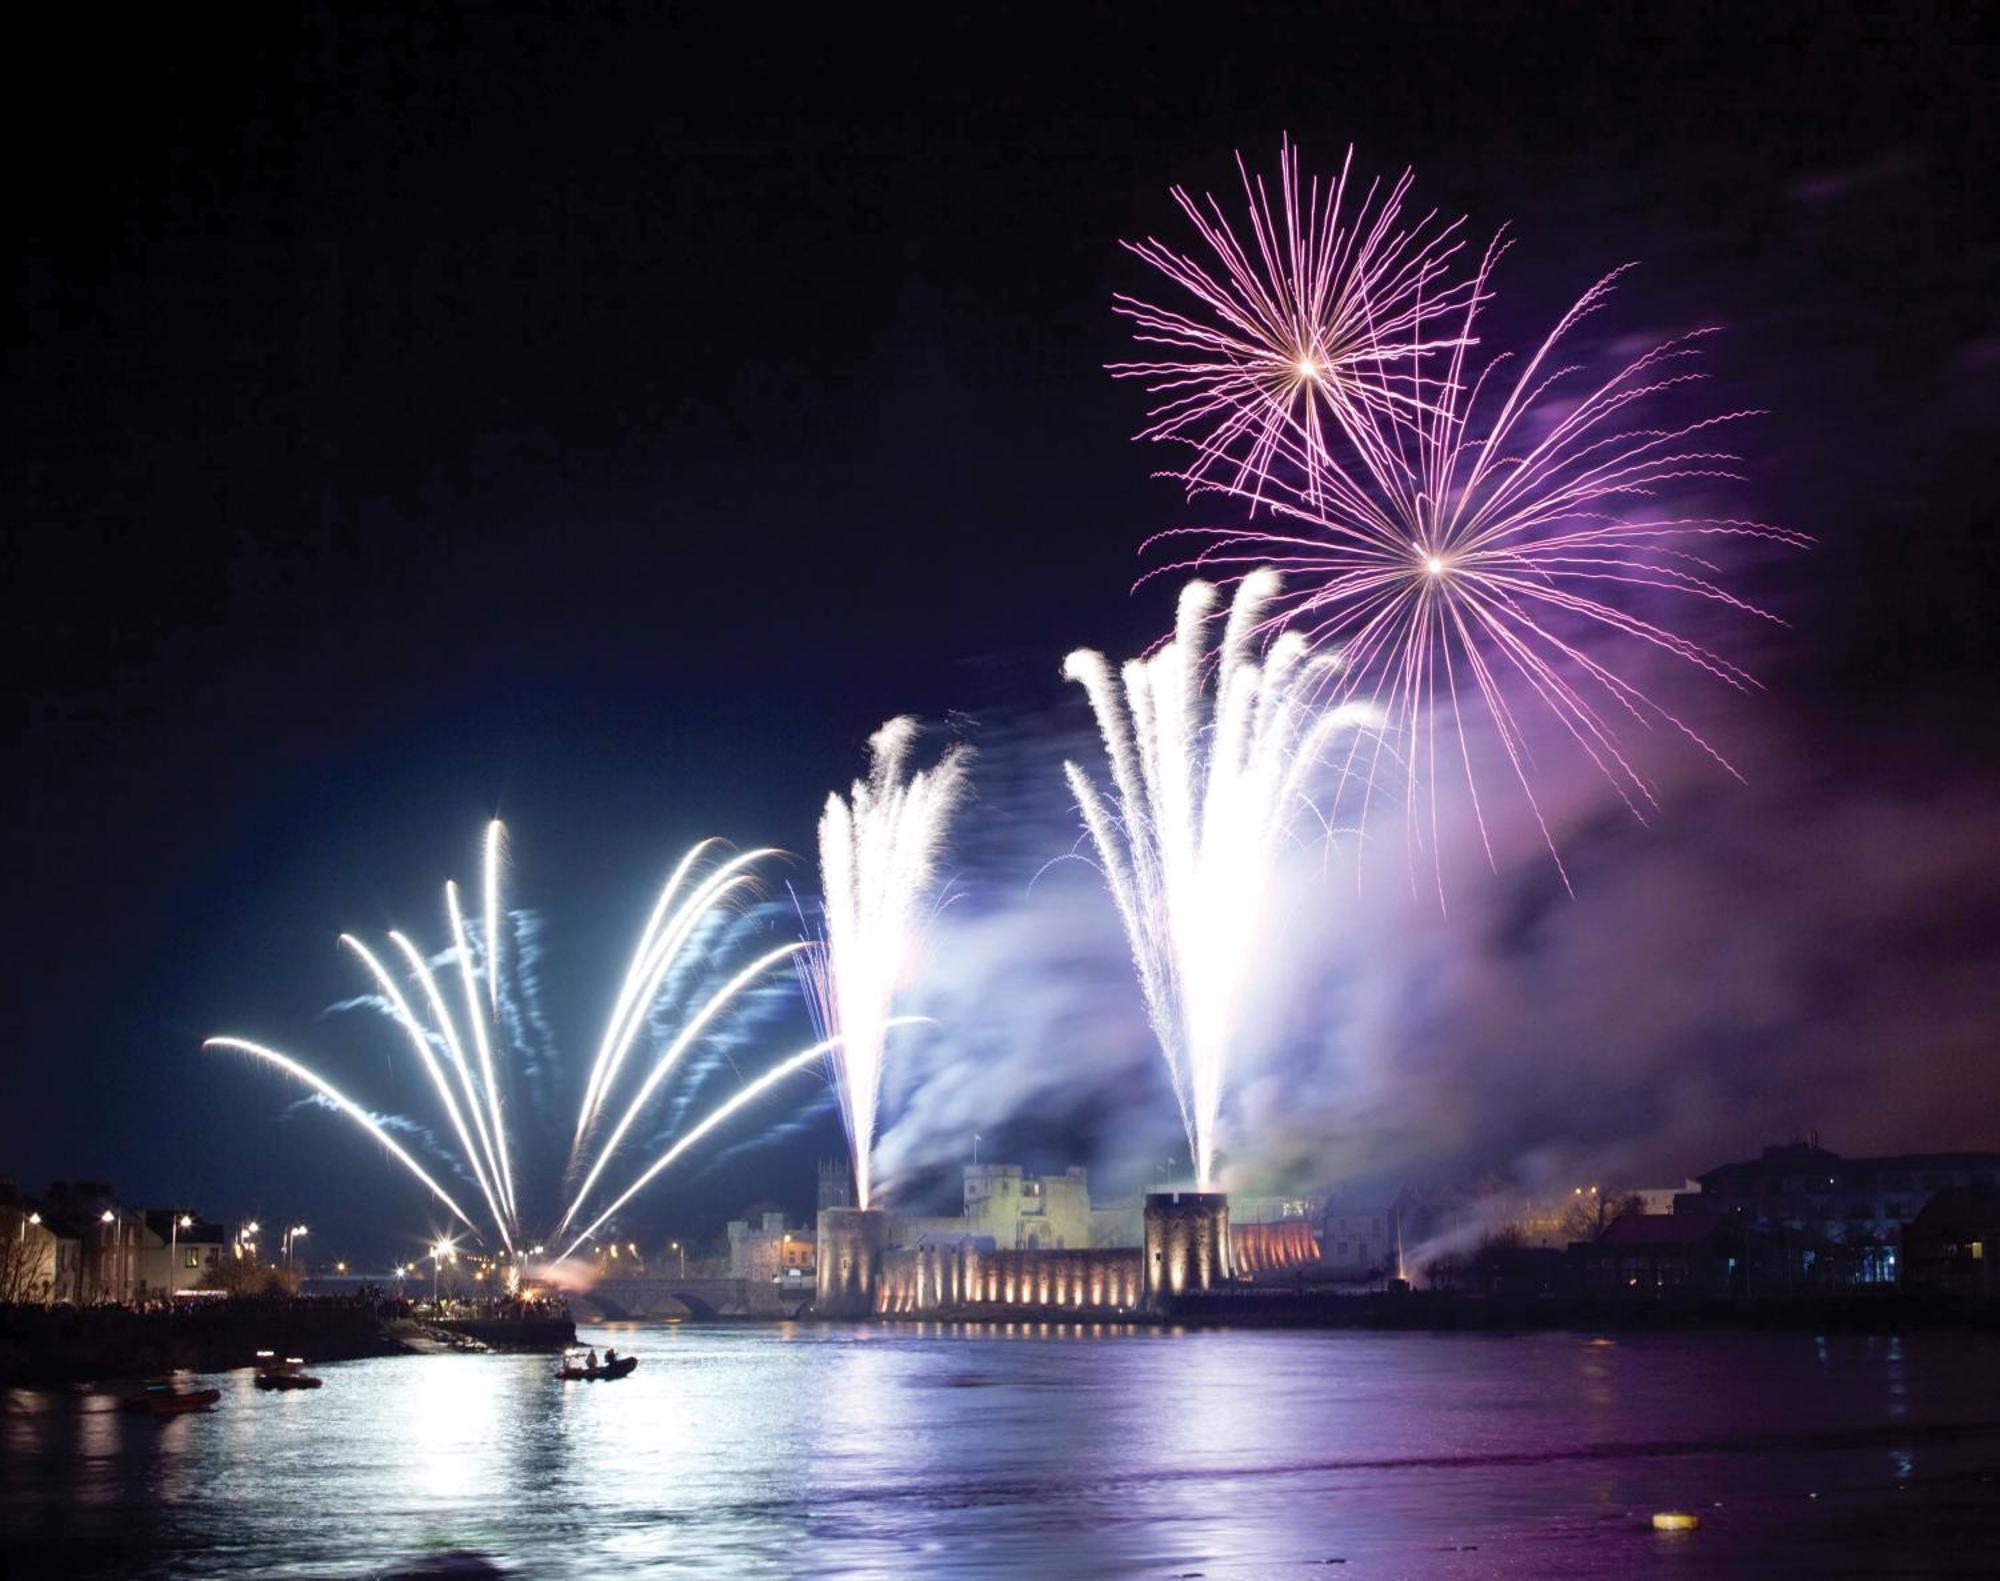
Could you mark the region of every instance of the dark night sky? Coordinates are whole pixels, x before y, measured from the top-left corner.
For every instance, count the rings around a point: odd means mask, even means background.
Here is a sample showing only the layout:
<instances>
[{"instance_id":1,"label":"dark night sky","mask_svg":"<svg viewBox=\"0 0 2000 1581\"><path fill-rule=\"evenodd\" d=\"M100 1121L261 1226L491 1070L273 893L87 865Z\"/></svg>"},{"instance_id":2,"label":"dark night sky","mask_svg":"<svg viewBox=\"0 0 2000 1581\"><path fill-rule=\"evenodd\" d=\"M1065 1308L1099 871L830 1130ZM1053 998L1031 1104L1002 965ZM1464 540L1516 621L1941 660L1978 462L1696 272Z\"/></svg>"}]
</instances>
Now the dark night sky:
<instances>
[{"instance_id":1,"label":"dark night sky","mask_svg":"<svg viewBox=\"0 0 2000 1581\"><path fill-rule=\"evenodd\" d=\"M1128 598L1139 539L1175 518L1176 497L1128 442L1143 403L1100 370L1124 351L1108 297L1140 279L1117 239L1173 227L1169 184L1222 185L1235 148L1267 163L1288 130L1323 167L1352 139L1370 169L1415 164L1426 199L1520 233L1513 302L1537 322L1611 264L1646 260L1621 300L1628 323L1722 320L1726 388L1775 414L1752 439L1755 507L1821 539L1775 595L1798 624L1758 705L1827 785L1864 772L1891 787L1992 784L1995 581L1994 60L1965 7L1609 5L1588 8L1252 6L1184 28L1126 8L981 9L893 31L742 9L737 25L609 9L587 19L298 11L35 22L10 51L11 226L5 511L8 985L0 1031L0 1171L109 1178L131 1198L313 1218L371 1252L414 1230L427 1210L334 1119L292 1114L278 1080L197 1048L226 1028L309 1049L355 981L334 934L433 918L436 879L474 874L477 825L497 810L516 838L515 898L548 918L555 1013L572 1048L594 1038L608 964L681 845L704 832L807 850L818 800L857 769L862 738L889 713L1053 707L1061 653L1081 640L1126 650L1156 634L1166 594ZM803 1209L825 1126L657 1198L656 1222L710 1224L768 1188ZM394 1108L365 1059L341 1073Z\"/></svg>"}]
</instances>

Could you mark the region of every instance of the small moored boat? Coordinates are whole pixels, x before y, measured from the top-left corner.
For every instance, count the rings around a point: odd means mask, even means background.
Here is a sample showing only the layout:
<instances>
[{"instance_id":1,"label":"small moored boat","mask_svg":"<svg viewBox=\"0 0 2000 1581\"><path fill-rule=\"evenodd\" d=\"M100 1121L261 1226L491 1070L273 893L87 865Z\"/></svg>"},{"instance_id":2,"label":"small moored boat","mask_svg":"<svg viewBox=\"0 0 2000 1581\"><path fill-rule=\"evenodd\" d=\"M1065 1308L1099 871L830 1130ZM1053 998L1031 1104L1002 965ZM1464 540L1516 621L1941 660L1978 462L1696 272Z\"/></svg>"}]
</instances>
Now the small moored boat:
<instances>
[{"instance_id":1,"label":"small moored boat","mask_svg":"<svg viewBox=\"0 0 2000 1581\"><path fill-rule=\"evenodd\" d=\"M303 1358L289 1356L280 1361L272 1351L258 1351L255 1386L264 1390L304 1390L321 1388L323 1380L305 1373Z\"/></svg>"},{"instance_id":2,"label":"small moored boat","mask_svg":"<svg viewBox=\"0 0 2000 1581\"><path fill-rule=\"evenodd\" d=\"M591 1367L584 1352L572 1350L565 1353L556 1370L557 1378L566 1381L611 1381L628 1376L638 1365L638 1357L627 1355Z\"/></svg>"},{"instance_id":3,"label":"small moored boat","mask_svg":"<svg viewBox=\"0 0 2000 1581\"><path fill-rule=\"evenodd\" d=\"M188 1389L182 1387L177 1377L166 1375L147 1380L140 1391L125 1400L123 1409L134 1414L149 1414L160 1417L202 1411L214 1405L221 1397L220 1388Z\"/></svg>"}]
</instances>

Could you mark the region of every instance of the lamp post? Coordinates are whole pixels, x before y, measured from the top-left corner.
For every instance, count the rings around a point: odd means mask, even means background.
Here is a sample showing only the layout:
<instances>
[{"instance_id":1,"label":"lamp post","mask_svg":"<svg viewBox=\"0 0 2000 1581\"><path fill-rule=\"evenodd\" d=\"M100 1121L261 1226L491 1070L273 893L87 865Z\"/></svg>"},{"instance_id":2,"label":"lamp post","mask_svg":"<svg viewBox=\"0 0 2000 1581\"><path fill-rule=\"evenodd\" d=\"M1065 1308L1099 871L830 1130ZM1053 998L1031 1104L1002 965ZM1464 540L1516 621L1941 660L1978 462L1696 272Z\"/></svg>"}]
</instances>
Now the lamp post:
<instances>
[{"instance_id":1,"label":"lamp post","mask_svg":"<svg viewBox=\"0 0 2000 1581\"><path fill-rule=\"evenodd\" d=\"M292 1247L296 1239L309 1233L308 1227L296 1224L285 1231L283 1237L283 1254L287 1271L291 1271L292 1261Z\"/></svg>"},{"instance_id":2,"label":"lamp post","mask_svg":"<svg viewBox=\"0 0 2000 1581\"><path fill-rule=\"evenodd\" d=\"M672 1241L669 1248L676 1253L678 1258L678 1269L679 1277L684 1280L686 1276L684 1248L680 1242Z\"/></svg>"},{"instance_id":3,"label":"lamp post","mask_svg":"<svg viewBox=\"0 0 2000 1581\"><path fill-rule=\"evenodd\" d=\"M437 1306L439 1287L438 1283L440 1266L453 1252L453 1243L441 1240L433 1245L431 1252L433 1264L433 1307Z\"/></svg>"},{"instance_id":4,"label":"lamp post","mask_svg":"<svg viewBox=\"0 0 2000 1581\"><path fill-rule=\"evenodd\" d=\"M170 1298L177 1293L176 1288L178 1274L177 1237L179 1228L192 1227L193 1221L190 1215L182 1213L171 1217L170 1223L170 1256L168 1276L166 1283L168 1294Z\"/></svg>"},{"instance_id":5,"label":"lamp post","mask_svg":"<svg viewBox=\"0 0 2000 1581\"><path fill-rule=\"evenodd\" d=\"M101 1249L98 1297L100 1303L108 1298L110 1281L106 1271L109 1265L109 1257L107 1252ZM107 1207L100 1214L100 1223L108 1233L117 1220L113 1210ZM110 1234L104 1234L100 1239L102 1249L112 1243Z\"/></svg>"},{"instance_id":6,"label":"lamp post","mask_svg":"<svg viewBox=\"0 0 2000 1581\"><path fill-rule=\"evenodd\" d=\"M42 1221L39 1211L35 1211L17 1219L17 1247L25 1241L25 1230L29 1225L40 1226ZM29 1288L24 1255L17 1253L17 1259L22 1265L22 1272L13 1296L18 1299L23 1292ZM49 1293L53 1298L53 1280L47 1287Z\"/></svg>"}]
</instances>

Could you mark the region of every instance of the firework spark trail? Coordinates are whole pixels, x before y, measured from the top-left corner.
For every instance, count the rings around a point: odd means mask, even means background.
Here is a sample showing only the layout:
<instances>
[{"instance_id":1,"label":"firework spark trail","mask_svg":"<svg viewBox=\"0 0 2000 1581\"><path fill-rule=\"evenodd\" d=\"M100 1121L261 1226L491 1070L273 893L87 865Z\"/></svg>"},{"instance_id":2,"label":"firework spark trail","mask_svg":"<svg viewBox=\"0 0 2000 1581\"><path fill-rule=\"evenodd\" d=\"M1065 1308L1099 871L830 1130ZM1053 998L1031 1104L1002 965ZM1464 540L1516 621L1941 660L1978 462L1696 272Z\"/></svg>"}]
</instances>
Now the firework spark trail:
<instances>
[{"instance_id":1,"label":"firework spark trail","mask_svg":"<svg viewBox=\"0 0 2000 1581\"><path fill-rule=\"evenodd\" d=\"M816 1065L836 1052L839 1039L831 1036L795 1053L745 1085L679 1138L591 1223L573 1239L556 1260L566 1260L613 1215L700 1140L786 1077ZM923 1017L894 1017L888 1023L892 1027L923 1021Z\"/></svg>"},{"instance_id":2,"label":"firework spark trail","mask_svg":"<svg viewBox=\"0 0 2000 1581\"><path fill-rule=\"evenodd\" d=\"M266 1061L311 1086L330 1102L370 1133L463 1222L477 1233L477 1226L455 1201L386 1131L375 1119L331 1085L306 1067L279 1051L246 1039L230 1036L220 1036L205 1040L203 1047L235 1050Z\"/></svg>"},{"instance_id":3,"label":"firework spark trail","mask_svg":"<svg viewBox=\"0 0 2000 1581\"><path fill-rule=\"evenodd\" d=\"M504 852L505 825L497 817L488 823L483 855L483 883L484 917L483 962L488 983L490 1009L497 1024L500 1014L500 875Z\"/></svg>"},{"instance_id":4,"label":"firework spark trail","mask_svg":"<svg viewBox=\"0 0 2000 1581\"><path fill-rule=\"evenodd\" d=\"M572 1221L630 1129L661 1084L708 1025L760 977L807 946L796 941L764 954L723 984L682 1027L678 1035L662 1053L602 1148L571 1204L555 1228L560 1235Z\"/></svg>"},{"instance_id":5,"label":"firework spark trail","mask_svg":"<svg viewBox=\"0 0 2000 1581\"><path fill-rule=\"evenodd\" d=\"M1127 934L1149 1018L1170 1073L1199 1187L1212 1186L1227 1071L1265 942L1277 862L1331 737L1366 722L1365 709L1315 707L1334 661L1312 657L1302 636L1284 632L1259 657L1255 637L1280 585L1276 573L1260 570L1241 580L1213 655L1206 640L1217 592L1208 582L1191 582L1180 595L1174 638L1146 659L1128 662L1117 678L1101 653L1078 649L1065 662L1065 676L1083 686L1099 725L1112 785L1109 796L1073 761L1064 769ZM1213 687L1203 681L1212 656Z\"/></svg>"},{"instance_id":6,"label":"firework spark trail","mask_svg":"<svg viewBox=\"0 0 2000 1581\"><path fill-rule=\"evenodd\" d=\"M759 860L778 854L773 848L761 848L736 855L702 878L684 902L667 913L699 854L716 842L704 841L688 853L667 884L636 950L587 1085L572 1149L573 1165L621 1067L668 975L684 958L687 947L702 923L738 892L750 889L754 881L746 870Z\"/></svg>"},{"instance_id":7,"label":"firework spark trail","mask_svg":"<svg viewBox=\"0 0 2000 1581\"><path fill-rule=\"evenodd\" d=\"M706 923L753 881L743 869L771 851L753 851L727 860L689 884L702 858L716 842L703 841L688 852L664 891L631 962L592 1076L595 1083L579 1130L589 1128L592 1106L605 1103L630 1044L649 1026L668 1041L610 1135L558 1227L570 1224L665 1081L703 1039L716 1037L719 1017L746 1000L756 983L808 946L801 940L768 952L668 1020L657 1013L662 991L682 971L714 968L693 948ZM512 1008L513 997L490 989L482 996L475 979L473 946L456 883L446 882L443 900L453 943L438 962L456 960L476 1061L467 1058L467 1041L429 958L400 930L388 934L421 991L430 1016L428 1025L380 958L351 934L340 941L361 960L382 995L367 1002L388 1012L412 1045L451 1123L467 1168L492 1214L494 1233L511 1250L521 1227L494 1038L504 1036L512 1018L495 1014L489 1037L487 1016L496 1004ZM381 1141L476 1234L480 1229L384 1130L384 1125L303 1065L261 1044L234 1037L211 1039L205 1046L246 1051L307 1083ZM501 919L497 881L501 837L497 821L487 827L484 928L496 939ZM763 1080L683 1139L674 1157L770 1083ZM498 950L480 957L486 969L498 970ZM820 1045L809 1058L823 1059L829 1045ZM621 1206L640 1188L634 1186L618 1199ZM458 1076L456 1094L445 1065Z\"/></svg>"},{"instance_id":8,"label":"firework spark trail","mask_svg":"<svg viewBox=\"0 0 2000 1581\"><path fill-rule=\"evenodd\" d=\"M687 874L709 848L719 842L708 838L691 847L669 877L642 932L613 1007L611 1019L588 1077L572 1149L572 1160L581 1147L587 1129L596 1112L604 1072L624 1027L631 999L638 993L641 978L664 918Z\"/></svg>"},{"instance_id":9,"label":"firework spark trail","mask_svg":"<svg viewBox=\"0 0 2000 1581\"><path fill-rule=\"evenodd\" d=\"M438 1063L429 1038L393 977L366 945L352 935L342 934L338 942L359 956L391 1004L394 1017L405 1030L436 1089L478 1185L498 1226L505 1220L450 1087L449 1080Z\"/></svg>"},{"instance_id":10,"label":"firework spark trail","mask_svg":"<svg viewBox=\"0 0 2000 1581\"><path fill-rule=\"evenodd\" d=\"M501 1110L500 1093L484 1015L476 985L473 958L456 883L448 880L445 886L447 910L459 967L467 1018L472 1027L498 1166L501 1195L511 1220L518 1216L512 1177L510 1151Z\"/></svg>"},{"instance_id":11,"label":"firework spark trail","mask_svg":"<svg viewBox=\"0 0 2000 1581\"><path fill-rule=\"evenodd\" d=\"M848 799L830 794L819 825L824 935L801 974L820 1030L833 1042L835 1077L852 1156L857 1204L866 1209L872 1198L871 1164L885 1049L895 995L909 967L919 933L919 923L952 812L963 793L969 751L961 745L948 749L931 769L905 775L906 762L919 730L915 718L899 715L870 737L871 768L867 779L854 781Z\"/></svg>"},{"instance_id":12,"label":"firework spark trail","mask_svg":"<svg viewBox=\"0 0 2000 1581\"><path fill-rule=\"evenodd\" d=\"M1662 426L1641 424L1631 409L1704 377L1693 365L1706 329L1661 342L1594 384L1553 360L1577 324L1604 306L1623 269L1596 281L1506 381L1503 353L1469 375L1468 356L1503 242L1495 241L1457 302L1457 332L1397 386L1410 400L1356 400L1337 447L1294 429L1273 439L1253 480L1221 478L1203 451L1181 475L1192 491L1221 493L1276 521L1169 534L1207 539L1201 552L1159 569L1242 576L1269 565L1285 573L1289 593L1274 605L1263 630L1283 624L1343 660L1333 695L1377 707L1387 727L1371 746L1357 740L1347 766L1370 793L1388 740L1404 743L1406 835L1413 856L1426 837L1436 857L1439 774L1464 775L1474 821L1490 861L1493 849L1467 722L1476 705L1483 713L1559 869L1562 863L1530 778L1531 742L1524 713L1538 705L1641 817L1654 792L1619 737L1620 721L1672 728L1727 767L1723 754L1590 646L1593 633L1623 638L1694 665L1739 690L1757 685L1747 672L1701 643L1617 601L1635 596L1693 599L1782 624L1775 615L1726 590L1706 546L1736 539L1803 548L1807 536L1758 521L1620 510L1674 489L1739 478L1739 455L1708 438L1711 431L1757 413L1735 410Z\"/></svg>"},{"instance_id":13,"label":"firework spark trail","mask_svg":"<svg viewBox=\"0 0 2000 1581\"><path fill-rule=\"evenodd\" d=\"M487 1128L484 1109L455 1022L428 961L407 936L393 929L388 936L405 958L413 976L423 989L436 1029L457 1074L485 1162L484 1178L497 1183L499 1168L497 1151ZM505 1216L496 1213L496 1226L504 1241L508 1234ZM478 1157L468 1154L476 1175L480 1170Z\"/></svg>"},{"instance_id":14,"label":"firework spark trail","mask_svg":"<svg viewBox=\"0 0 2000 1581\"><path fill-rule=\"evenodd\" d=\"M1299 150L1287 140L1280 151L1277 208L1264 182L1237 157L1250 238L1247 246L1213 194L1199 201L1179 187L1171 193L1207 250L1198 258L1152 238L1125 246L1193 298L1188 312L1117 294L1113 309L1132 322L1136 341L1166 348L1157 360L1112 364L1113 376L1141 380L1157 401L1140 438L1185 442L1197 452L1189 473L1258 496L1274 460L1294 441L1319 450L1338 434L1382 416L1422 407L1413 377L1426 355L1453 346L1452 320L1474 293L1472 282L1447 278L1462 245L1462 219L1441 223L1435 210L1407 223L1402 212L1414 180L1409 170L1386 188L1374 180L1349 208L1352 148L1335 180L1302 183Z\"/></svg>"}]
</instances>

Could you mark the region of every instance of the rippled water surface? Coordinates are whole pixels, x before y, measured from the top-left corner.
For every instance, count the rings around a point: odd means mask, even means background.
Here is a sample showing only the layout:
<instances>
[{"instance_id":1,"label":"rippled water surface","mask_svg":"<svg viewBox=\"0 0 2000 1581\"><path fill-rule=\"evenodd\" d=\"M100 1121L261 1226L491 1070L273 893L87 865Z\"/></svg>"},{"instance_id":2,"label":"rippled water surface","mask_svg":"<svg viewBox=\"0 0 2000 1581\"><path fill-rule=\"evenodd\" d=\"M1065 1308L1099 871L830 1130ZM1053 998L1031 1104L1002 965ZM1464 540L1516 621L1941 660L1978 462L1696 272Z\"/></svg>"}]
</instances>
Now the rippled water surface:
<instances>
[{"instance_id":1,"label":"rippled water surface","mask_svg":"<svg viewBox=\"0 0 2000 1581\"><path fill-rule=\"evenodd\" d=\"M447 1355L328 1365L317 1393L262 1396L245 1371L217 1376L224 1398L211 1414L164 1422L119 1415L107 1397L16 1393L6 1400L0 1525L10 1576L381 1576L477 1554L503 1574L526 1576L1520 1577L1991 1576L2000 1500L2000 1340L1944 1334L1885 1339L1797 1335L1471 1336L1086 1330L1020 1327L641 1327L584 1331L643 1357L637 1374L616 1384L560 1384L545 1357ZM1647 1517L1666 1508L1700 1512L1700 1532L1656 1535Z\"/></svg>"}]
</instances>

